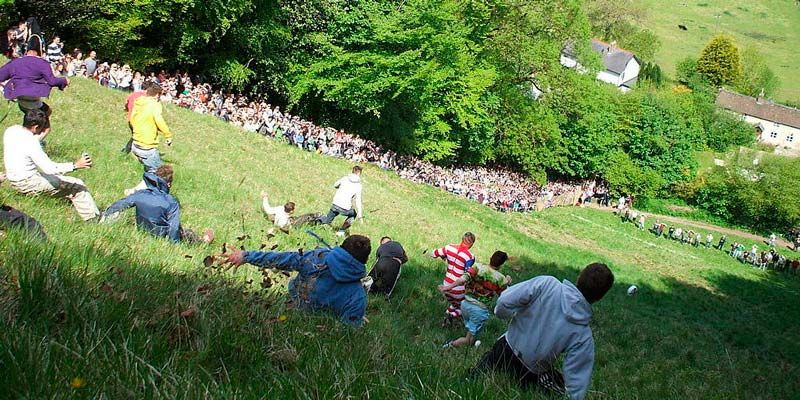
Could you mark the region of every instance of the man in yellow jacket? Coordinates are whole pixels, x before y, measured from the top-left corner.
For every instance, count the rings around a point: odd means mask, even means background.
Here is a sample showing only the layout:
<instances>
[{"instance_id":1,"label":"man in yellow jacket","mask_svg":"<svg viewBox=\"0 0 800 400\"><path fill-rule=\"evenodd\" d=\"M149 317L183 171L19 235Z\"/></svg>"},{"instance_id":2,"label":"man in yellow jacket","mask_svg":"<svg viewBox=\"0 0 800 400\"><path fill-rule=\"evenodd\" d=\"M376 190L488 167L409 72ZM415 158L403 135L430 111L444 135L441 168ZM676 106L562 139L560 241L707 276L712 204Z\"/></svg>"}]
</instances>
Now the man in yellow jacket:
<instances>
[{"instance_id":1,"label":"man in yellow jacket","mask_svg":"<svg viewBox=\"0 0 800 400\"><path fill-rule=\"evenodd\" d=\"M162 163L158 149L160 132L163 136L168 147L172 142L172 134L163 117L163 108L158 98L162 90L160 85L153 83L147 90L145 95L138 97L134 103L130 119L132 130L132 152L144 166L144 172L154 172ZM146 187L143 181L135 187L124 191L128 194Z\"/></svg>"}]
</instances>

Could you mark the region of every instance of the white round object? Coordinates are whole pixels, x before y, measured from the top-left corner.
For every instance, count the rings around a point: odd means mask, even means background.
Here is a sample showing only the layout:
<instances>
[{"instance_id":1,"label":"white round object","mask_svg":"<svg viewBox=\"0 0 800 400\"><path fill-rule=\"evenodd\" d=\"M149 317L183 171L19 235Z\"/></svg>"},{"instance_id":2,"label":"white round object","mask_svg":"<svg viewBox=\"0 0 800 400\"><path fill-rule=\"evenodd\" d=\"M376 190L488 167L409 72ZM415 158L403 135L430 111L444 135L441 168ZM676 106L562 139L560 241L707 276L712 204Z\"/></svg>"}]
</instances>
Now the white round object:
<instances>
[{"instance_id":1,"label":"white round object","mask_svg":"<svg viewBox=\"0 0 800 400\"><path fill-rule=\"evenodd\" d=\"M474 348L475 346L476 348L480 346L482 342L480 340L476 340L474 344Z\"/></svg>"},{"instance_id":2,"label":"white round object","mask_svg":"<svg viewBox=\"0 0 800 400\"><path fill-rule=\"evenodd\" d=\"M628 288L627 293L630 296L636 295L638 292L638 287L634 285L632 285Z\"/></svg>"}]
</instances>

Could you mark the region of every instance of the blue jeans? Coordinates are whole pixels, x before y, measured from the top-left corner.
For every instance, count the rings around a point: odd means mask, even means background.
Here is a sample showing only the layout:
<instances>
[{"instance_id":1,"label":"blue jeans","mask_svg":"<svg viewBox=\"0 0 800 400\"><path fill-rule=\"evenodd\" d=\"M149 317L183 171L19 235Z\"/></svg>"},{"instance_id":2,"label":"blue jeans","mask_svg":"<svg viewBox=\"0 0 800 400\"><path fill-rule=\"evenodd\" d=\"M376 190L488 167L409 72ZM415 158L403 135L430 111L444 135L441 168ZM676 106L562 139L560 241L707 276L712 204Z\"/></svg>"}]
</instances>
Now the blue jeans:
<instances>
[{"instance_id":1,"label":"blue jeans","mask_svg":"<svg viewBox=\"0 0 800 400\"><path fill-rule=\"evenodd\" d=\"M489 310L482 304L464 299L461 303L461 315L465 327L473 337L477 337L480 331L483 327L485 323L489 318Z\"/></svg>"},{"instance_id":2,"label":"blue jeans","mask_svg":"<svg viewBox=\"0 0 800 400\"><path fill-rule=\"evenodd\" d=\"M144 166L144 172L153 172L162 165L162 160L161 160L159 152L157 148L149 149L143 149L134 144L131 150L132 152Z\"/></svg>"},{"instance_id":3,"label":"blue jeans","mask_svg":"<svg viewBox=\"0 0 800 400\"><path fill-rule=\"evenodd\" d=\"M357 215L356 211L353 209L346 210L336 205L332 205L327 215L321 218L320 221L323 224L330 224L334 220L336 216L341 215L345 216L346 218L344 225L349 226Z\"/></svg>"}]
</instances>

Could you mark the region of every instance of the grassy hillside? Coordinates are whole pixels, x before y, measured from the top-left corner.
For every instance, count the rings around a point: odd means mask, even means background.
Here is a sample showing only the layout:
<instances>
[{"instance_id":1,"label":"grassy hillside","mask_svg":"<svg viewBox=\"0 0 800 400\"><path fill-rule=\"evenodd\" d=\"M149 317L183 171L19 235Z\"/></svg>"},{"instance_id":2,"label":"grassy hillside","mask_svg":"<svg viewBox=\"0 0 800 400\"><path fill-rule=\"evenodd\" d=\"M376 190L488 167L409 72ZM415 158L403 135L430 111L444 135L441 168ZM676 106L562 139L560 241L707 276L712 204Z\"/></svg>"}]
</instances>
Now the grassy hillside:
<instances>
[{"instance_id":1,"label":"grassy hillside","mask_svg":"<svg viewBox=\"0 0 800 400\"><path fill-rule=\"evenodd\" d=\"M800 3L793 0L705 0L681 1L637 0L648 10L648 18L643 25L655 32L662 41L662 46L656 56L656 61L668 72L674 76L675 64L688 56L697 57L704 46L716 33L726 33L732 35L741 49L747 46L754 47L767 58L767 62L781 80L781 87L776 96L778 101L790 101L796 104L800 101L800 54L796 49L796 45L800 40ZM679 23L685 25L689 30L683 31L678 28Z\"/></svg>"},{"instance_id":2,"label":"grassy hillside","mask_svg":"<svg viewBox=\"0 0 800 400\"><path fill-rule=\"evenodd\" d=\"M505 323L493 319L484 330L482 347L442 352L441 344L462 334L462 328L440 329L445 303L435 288L445 272L442 262L425 257L422 251L454 241L467 229L477 233L476 254L485 263L493 250L502 248L515 258L506 270L517 282L543 273L574 280L581 267L596 260L609 263L618 280L609 295L594 307L593 329L598 350L591 399L739 398L756 399L790 398L800 393L797 377L800 340L798 331L800 279L747 268L719 252L692 248L656 238L597 210L564 208L533 215L505 215L431 188L400 180L392 173L368 166L364 172L366 221L352 229L376 239L387 233L403 243L410 257L393 299L369 298L369 324L359 331L345 327L330 318L285 309L285 278L269 290L260 289L258 272L250 266L220 275L204 268L199 261L225 241L250 248L276 245L283 251L315 244L302 231L267 239L268 223L259 211L258 192L268 189L274 201L295 200L301 212L326 210L332 195L331 184L352 167L346 162L314 155L234 129L212 118L168 106L166 116L176 134L174 146L164 150L164 158L177 168L173 192L182 202L185 226L215 228L218 239L211 247L174 245L135 230L130 216L111 225L81 224L69 204L48 198L26 198L0 187L1 200L29 212L44 224L52 241L38 244L12 232L0 241L0 397L11 398L409 398L428 399L529 397L502 376L465 381L465 373L503 330ZM91 152L96 165L76 174L87 182L102 209L140 178L140 164L118 152L126 139L122 93L105 90L83 80L50 99L55 111L48 151L56 160L72 159L83 151ZM641 287L638 297L624 295L630 283ZM326 239L336 240L331 229L318 228ZM20 119L15 109L1 128Z\"/></svg>"}]
</instances>

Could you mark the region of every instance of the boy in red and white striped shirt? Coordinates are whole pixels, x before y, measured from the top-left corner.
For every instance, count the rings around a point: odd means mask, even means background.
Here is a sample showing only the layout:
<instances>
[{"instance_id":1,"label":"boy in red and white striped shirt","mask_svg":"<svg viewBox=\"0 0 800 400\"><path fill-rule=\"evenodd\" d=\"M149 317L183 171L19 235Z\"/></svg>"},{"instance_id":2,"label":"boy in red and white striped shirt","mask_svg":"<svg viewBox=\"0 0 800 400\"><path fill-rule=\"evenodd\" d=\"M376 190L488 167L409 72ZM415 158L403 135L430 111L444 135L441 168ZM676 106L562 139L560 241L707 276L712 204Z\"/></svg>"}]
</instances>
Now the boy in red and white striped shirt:
<instances>
[{"instance_id":1,"label":"boy in red and white striped shirt","mask_svg":"<svg viewBox=\"0 0 800 400\"><path fill-rule=\"evenodd\" d=\"M445 259L448 265L446 274L443 281L443 285L450 285L463 276L466 270L470 268L475 262L475 256L469 251L476 239L474 234L470 232L466 232L463 236L460 245L451 244L433 251L432 257ZM443 293L448 302L450 303L446 311L447 317L444 324L448 324L453 318L457 318L461 316L461 302L464 298L465 288L463 284L452 287Z\"/></svg>"}]
</instances>

